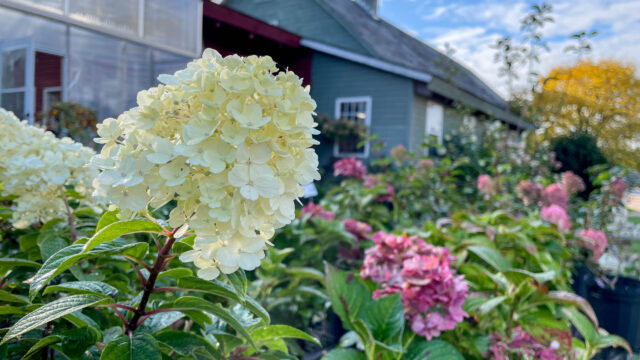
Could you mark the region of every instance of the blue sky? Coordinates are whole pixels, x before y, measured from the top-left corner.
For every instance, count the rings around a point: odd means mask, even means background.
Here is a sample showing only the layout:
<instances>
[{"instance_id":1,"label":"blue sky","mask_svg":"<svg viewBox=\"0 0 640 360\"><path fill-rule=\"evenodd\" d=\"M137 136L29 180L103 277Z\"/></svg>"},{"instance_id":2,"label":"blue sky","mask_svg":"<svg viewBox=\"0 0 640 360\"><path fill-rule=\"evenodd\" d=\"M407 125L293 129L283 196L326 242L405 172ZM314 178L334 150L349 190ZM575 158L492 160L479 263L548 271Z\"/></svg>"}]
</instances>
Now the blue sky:
<instances>
[{"instance_id":1,"label":"blue sky","mask_svg":"<svg viewBox=\"0 0 640 360\"><path fill-rule=\"evenodd\" d=\"M501 37L507 35L518 38L519 34L520 20L525 17L532 4L542 2L527 0L379 0L379 15L402 29L443 51L446 43L455 51L453 56L472 70L503 95L507 95L506 80L497 76L498 65L493 62L494 50L489 47ZM593 51L591 56L595 58L613 58L636 63L640 68L640 0L550 0L553 10L554 23L547 25L544 32L551 51L541 56L541 62L536 71L543 73L560 64L569 64L576 61L575 57L566 53L562 50L572 42L567 37L574 32L597 30L599 34L593 40ZM524 76L520 76L519 86L524 86Z\"/></svg>"}]
</instances>

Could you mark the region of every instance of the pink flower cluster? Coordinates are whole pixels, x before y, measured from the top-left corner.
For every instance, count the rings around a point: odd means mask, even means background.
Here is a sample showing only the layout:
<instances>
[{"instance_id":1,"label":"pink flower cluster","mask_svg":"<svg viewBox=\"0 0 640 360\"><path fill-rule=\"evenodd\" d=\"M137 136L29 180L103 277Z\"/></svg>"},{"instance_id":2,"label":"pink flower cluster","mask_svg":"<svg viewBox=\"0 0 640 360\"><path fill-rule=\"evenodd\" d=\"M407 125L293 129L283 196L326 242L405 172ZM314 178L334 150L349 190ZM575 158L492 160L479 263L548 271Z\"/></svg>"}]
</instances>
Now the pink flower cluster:
<instances>
[{"instance_id":1,"label":"pink flower cluster","mask_svg":"<svg viewBox=\"0 0 640 360\"><path fill-rule=\"evenodd\" d=\"M398 236L381 232L373 234L374 247L367 250L361 273L362 278L376 281L382 289L375 291L373 295L376 299L390 294L401 293L406 317L413 331L429 340L440 335L441 331L452 329L467 316L462 307L469 289L462 275L457 276L450 264L453 259L448 249L427 244L424 240L415 236L407 237L406 235Z\"/></svg>"},{"instance_id":2,"label":"pink flower cluster","mask_svg":"<svg viewBox=\"0 0 640 360\"><path fill-rule=\"evenodd\" d=\"M545 206L541 208L540 215L541 219L550 223L555 224L560 231L565 232L569 231L571 227L571 222L567 213L565 209L555 204L549 206Z\"/></svg>"},{"instance_id":3,"label":"pink flower cluster","mask_svg":"<svg viewBox=\"0 0 640 360\"><path fill-rule=\"evenodd\" d=\"M541 198L542 205L545 206L557 205L563 209L567 209L568 205L568 195L561 183L560 184L555 183L548 186L542 191Z\"/></svg>"},{"instance_id":4,"label":"pink flower cluster","mask_svg":"<svg viewBox=\"0 0 640 360\"><path fill-rule=\"evenodd\" d=\"M301 209L300 217L302 217L306 214L311 214L310 218L318 217L329 221L335 220L336 214L326 209L322 206L314 203L310 201L310 202Z\"/></svg>"},{"instance_id":5,"label":"pink flower cluster","mask_svg":"<svg viewBox=\"0 0 640 360\"><path fill-rule=\"evenodd\" d=\"M561 360L562 358L555 353L559 346L559 342L552 342L552 346L546 346L531 336L527 331L523 330L521 326L517 326L513 331L511 339L505 340L498 334L492 334L490 338L494 343L491 348L492 359L499 360L506 360L514 358L512 355L516 355L520 358L547 360Z\"/></svg>"},{"instance_id":6,"label":"pink flower cluster","mask_svg":"<svg viewBox=\"0 0 640 360\"><path fill-rule=\"evenodd\" d=\"M334 176L340 176L351 177L357 179L363 180L366 174L366 168L361 161L355 158L351 157L352 158L345 158L337 161L333 164L334 172Z\"/></svg>"},{"instance_id":7,"label":"pink flower cluster","mask_svg":"<svg viewBox=\"0 0 640 360\"><path fill-rule=\"evenodd\" d=\"M395 188L389 184L385 184L387 192L383 194L378 195L375 199L379 202L392 202L395 195ZM378 179L375 175L366 175L363 180L364 180L363 185L367 188L372 188L381 185Z\"/></svg>"},{"instance_id":8,"label":"pink flower cluster","mask_svg":"<svg viewBox=\"0 0 640 360\"><path fill-rule=\"evenodd\" d=\"M352 234L357 240L361 241L367 239L372 231L372 229L370 225L366 223L358 221L354 219L346 219L341 222L345 226L345 230Z\"/></svg>"},{"instance_id":9,"label":"pink flower cluster","mask_svg":"<svg viewBox=\"0 0 640 360\"><path fill-rule=\"evenodd\" d=\"M593 229L584 229L579 232L579 236L583 238L586 243L586 247L592 250L593 254L592 259L595 262L597 262L605 251L608 241L607 237L603 232Z\"/></svg>"},{"instance_id":10,"label":"pink flower cluster","mask_svg":"<svg viewBox=\"0 0 640 360\"><path fill-rule=\"evenodd\" d=\"M488 195L494 194L496 189L495 188L495 184L494 180L490 176L486 174L483 174L477 177L477 189L482 193Z\"/></svg>"},{"instance_id":11,"label":"pink flower cluster","mask_svg":"<svg viewBox=\"0 0 640 360\"><path fill-rule=\"evenodd\" d=\"M542 185L534 183L530 180L523 180L517 185L516 189L516 193L517 197L521 199L525 205L537 204L540 199L541 194L544 188Z\"/></svg>"},{"instance_id":12,"label":"pink flower cluster","mask_svg":"<svg viewBox=\"0 0 640 360\"><path fill-rule=\"evenodd\" d=\"M612 206L618 203L622 200L627 189L627 185L624 179L619 178L609 183L605 189L605 193L609 195L609 202Z\"/></svg>"},{"instance_id":13,"label":"pink flower cluster","mask_svg":"<svg viewBox=\"0 0 640 360\"><path fill-rule=\"evenodd\" d=\"M561 174L562 180L562 185L567 194L572 195L581 192L585 190L585 184L581 177L578 176L571 171L567 171Z\"/></svg>"}]
</instances>

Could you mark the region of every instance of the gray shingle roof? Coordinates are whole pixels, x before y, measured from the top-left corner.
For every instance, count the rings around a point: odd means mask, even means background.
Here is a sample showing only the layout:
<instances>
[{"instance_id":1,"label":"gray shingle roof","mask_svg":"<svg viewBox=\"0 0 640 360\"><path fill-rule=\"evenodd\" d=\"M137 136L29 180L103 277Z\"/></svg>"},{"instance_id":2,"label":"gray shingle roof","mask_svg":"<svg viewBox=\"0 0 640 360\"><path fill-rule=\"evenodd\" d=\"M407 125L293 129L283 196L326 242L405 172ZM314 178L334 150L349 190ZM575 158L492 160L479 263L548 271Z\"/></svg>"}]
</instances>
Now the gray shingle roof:
<instances>
[{"instance_id":1,"label":"gray shingle roof","mask_svg":"<svg viewBox=\"0 0 640 360\"><path fill-rule=\"evenodd\" d=\"M416 70L423 71L447 81L494 105L504 109L508 106L505 100L495 93L491 88L465 67L423 42L404 32L383 19L374 17L361 6L350 0L317 0L333 10L332 14L360 40L363 46L367 48L372 54L380 59Z\"/></svg>"},{"instance_id":2,"label":"gray shingle roof","mask_svg":"<svg viewBox=\"0 0 640 360\"><path fill-rule=\"evenodd\" d=\"M402 66L409 69L428 73L467 92L484 101L503 110L508 110L508 103L467 68L425 43L402 31L392 24L380 18L376 17L352 0L226 0L223 4L251 16L280 27L307 39L313 40L350 51ZM324 16L318 11L323 11L330 16Z\"/></svg>"}]
</instances>

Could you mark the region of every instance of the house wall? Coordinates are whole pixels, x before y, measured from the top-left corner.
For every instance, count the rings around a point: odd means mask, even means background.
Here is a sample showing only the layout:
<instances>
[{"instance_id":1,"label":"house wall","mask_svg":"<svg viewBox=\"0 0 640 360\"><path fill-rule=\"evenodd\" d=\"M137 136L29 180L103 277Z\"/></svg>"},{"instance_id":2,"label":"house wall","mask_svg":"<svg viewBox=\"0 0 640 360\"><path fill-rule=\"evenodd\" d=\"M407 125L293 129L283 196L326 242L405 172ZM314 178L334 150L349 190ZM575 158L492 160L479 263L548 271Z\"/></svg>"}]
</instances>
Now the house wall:
<instances>
[{"instance_id":1,"label":"house wall","mask_svg":"<svg viewBox=\"0 0 640 360\"><path fill-rule=\"evenodd\" d=\"M312 65L312 80L311 94L319 106L315 112L320 115L327 114L333 119L335 113L335 100L340 97L370 96L372 99L371 124L370 133L379 135L379 139L385 142L384 152L387 152L396 145L401 144L408 148L409 144L410 123L413 94L413 84L412 80L334 57L320 53L314 53ZM331 154L326 148L321 146L320 153L323 162L329 161ZM371 153L369 159L376 155Z\"/></svg>"},{"instance_id":2,"label":"house wall","mask_svg":"<svg viewBox=\"0 0 640 360\"><path fill-rule=\"evenodd\" d=\"M440 103L444 108L443 131L443 135L450 134L456 130L458 130L462 124L464 116L459 111L454 108L436 100L428 98L424 96L416 95L413 96L411 122L410 141L409 149L414 152L419 151L424 138L426 123L426 118L427 102L432 101Z\"/></svg>"}]
</instances>

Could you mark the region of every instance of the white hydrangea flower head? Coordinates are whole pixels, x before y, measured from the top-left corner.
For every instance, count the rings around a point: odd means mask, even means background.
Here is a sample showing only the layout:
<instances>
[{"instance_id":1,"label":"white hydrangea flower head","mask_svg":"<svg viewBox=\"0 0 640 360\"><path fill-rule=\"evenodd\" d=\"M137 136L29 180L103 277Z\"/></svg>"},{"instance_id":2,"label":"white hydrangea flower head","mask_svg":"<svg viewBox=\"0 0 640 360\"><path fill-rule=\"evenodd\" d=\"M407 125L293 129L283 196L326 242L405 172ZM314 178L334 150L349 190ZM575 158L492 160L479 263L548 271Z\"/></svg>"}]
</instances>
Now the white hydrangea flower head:
<instances>
[{"instance_id":1,"label":"white hydrangea flower head","mask_svg":"<svg viewBox=\"0 0 640 360\"><path fill-rule=\"evenodd\" d=\"M91 206L95 205L91 195L94 190L92 183L97 173L97 168L86 166L95 154L93 150L68 138L59 139L52 133L19 120L13 113L0 108L0 159L0 181L3 195L12 195L18 197L13 201L17 204L13 215L12 224L17 228L24 228L37 221L45 222L55 218L66 217L66 208L62 197L65 186L72 186L75 191L84 197L80 204Z\"/></svg>"},{"instance_id":2,"label":"white hydrangea flower head","mask_svg":"<svg viewBox=\"0 0 640 360\"><path fill-rule=\"evenodd\" d=\"M316 104L298 77L291 72L278 72L275 62L269 57L250 56L245 58L236 55L225 57L208 48L202 58L192 61L186 68L171 75L159 75L160 86L139 92L137 99L138 106L125 112L116 119L108 119L98 126L99 142L105 146L92 162L102 170L95 182L96 193L109 199L120 208L122 214L132 216L150 207L158 207L172 200L177 200L177 207L170 212L169 225L175 228L187 224L196 234L193 250L182 254L181 261L193 262L199 269L198 276L210 280L222 273L231 273L239 269L252 270L257 267L275 230L294 220L294 203L304 192L300 185L319 179L317 155L311 147L317 143L312 136L318 133L313 117Z\"/></svg>"}]
</instances>

